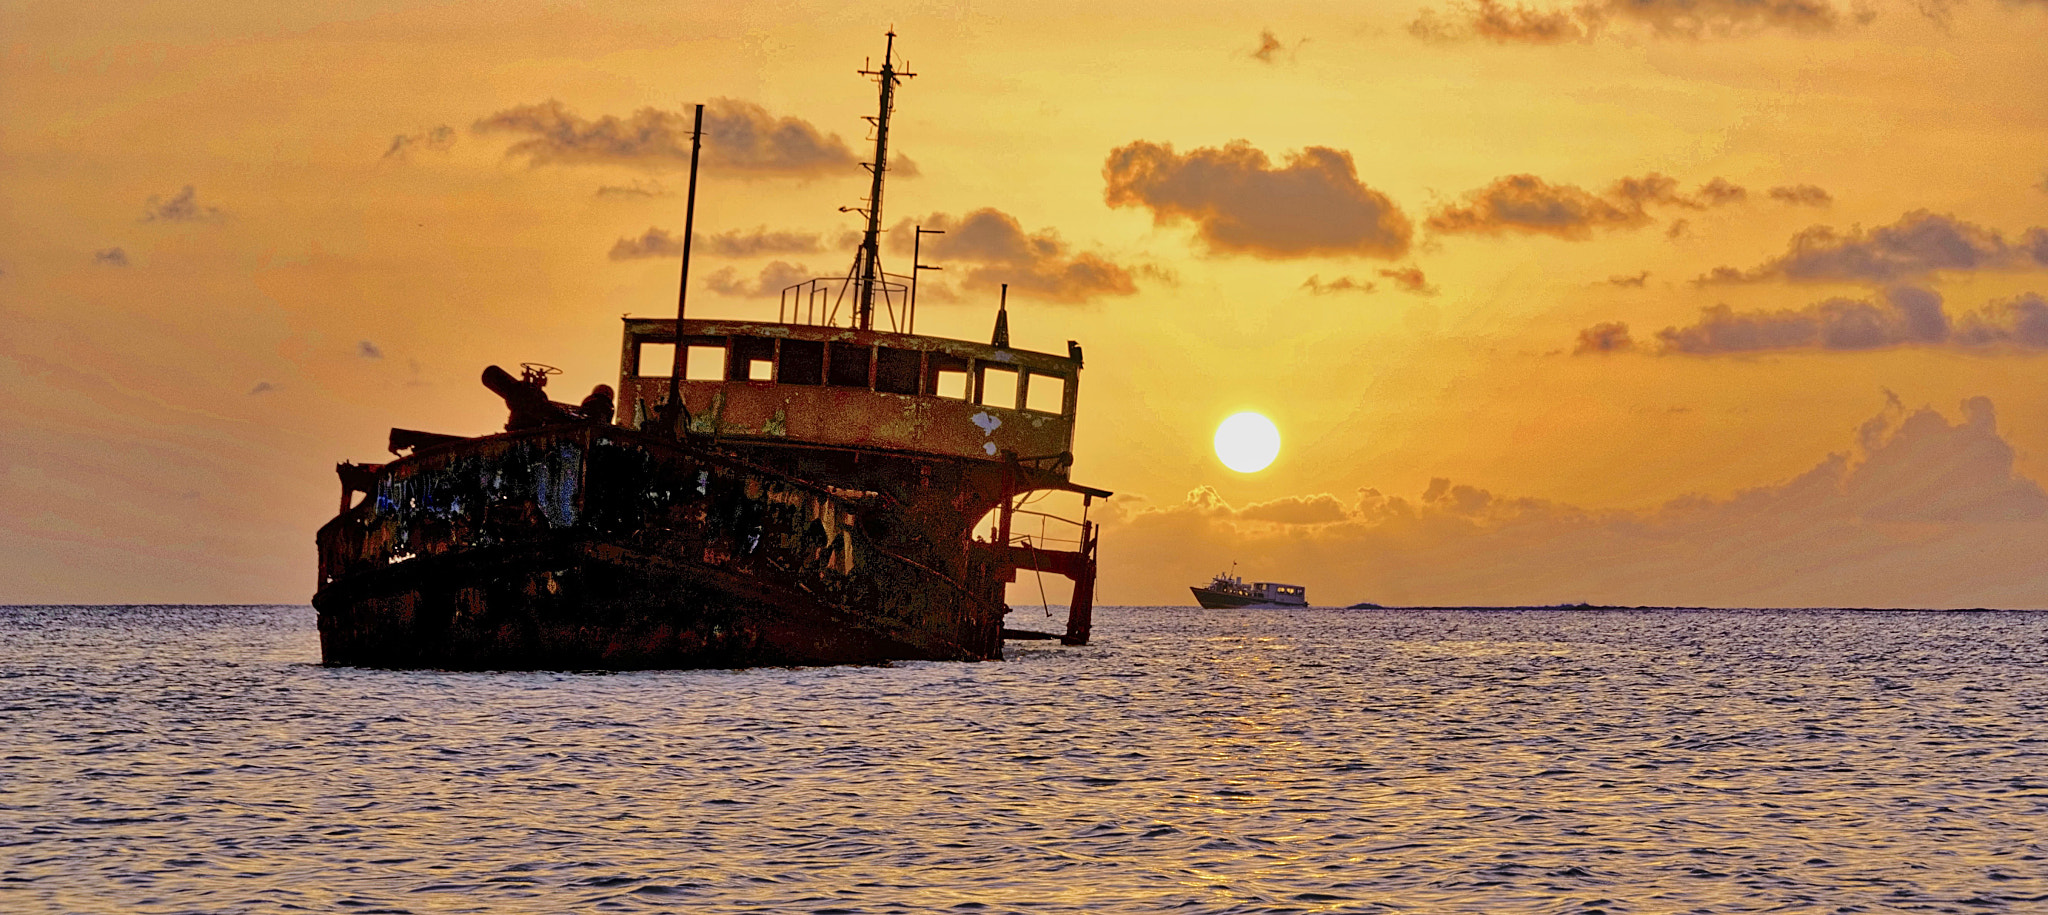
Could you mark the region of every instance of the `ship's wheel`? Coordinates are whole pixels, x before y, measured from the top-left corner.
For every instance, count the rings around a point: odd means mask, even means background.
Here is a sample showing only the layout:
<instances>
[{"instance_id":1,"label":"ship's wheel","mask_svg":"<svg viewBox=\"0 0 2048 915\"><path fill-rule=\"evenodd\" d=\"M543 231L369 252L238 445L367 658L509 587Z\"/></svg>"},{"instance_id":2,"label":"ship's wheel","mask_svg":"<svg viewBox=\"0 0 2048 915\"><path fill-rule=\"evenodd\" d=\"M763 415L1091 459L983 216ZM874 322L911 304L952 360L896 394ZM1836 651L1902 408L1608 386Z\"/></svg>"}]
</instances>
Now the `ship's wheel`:
<instances>
[{"instance_id":1,"label":"ship's wheel","mask_svg":"<svg viewBox=\"0 0 2048 915\"><path fill-rule=\"evenodd\" d=\"M550 365L534 362L522 362L520 366L522 370L522 380L538 387L546 387L548 376L559 375L563 373L561 369Z\"/></svg>"}]
</instances>

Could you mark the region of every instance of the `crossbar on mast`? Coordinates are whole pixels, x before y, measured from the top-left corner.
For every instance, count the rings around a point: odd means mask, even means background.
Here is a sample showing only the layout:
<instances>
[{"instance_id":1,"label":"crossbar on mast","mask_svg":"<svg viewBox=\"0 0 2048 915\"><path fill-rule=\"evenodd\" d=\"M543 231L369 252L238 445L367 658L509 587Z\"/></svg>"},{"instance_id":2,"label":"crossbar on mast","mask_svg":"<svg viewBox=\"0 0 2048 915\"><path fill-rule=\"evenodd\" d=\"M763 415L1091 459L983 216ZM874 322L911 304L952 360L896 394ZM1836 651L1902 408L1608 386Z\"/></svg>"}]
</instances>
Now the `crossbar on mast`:
<instances>
[{"instance_id":1,"label":"crossbar on mast","mask_svg":"<svg viewBox=\"0 0 2048 915\"><path fill-rule=\"evenodd\" d=\"M872 174L871 192L866 206L867 224L858 258L858 290L856 304L856 324L862 330L872 329L875 292L882 273L879 263L879 237L887 156L887 137L895 87L898 80L915 76L912 72L899 72L894 68L893 41L895 34L892 28L887 35L884 63L879 71L863 70L858 72L862 75L877 77L880 88L879 112L876 118L875 159L867 165Z\"/></svg>"}]
</instances>

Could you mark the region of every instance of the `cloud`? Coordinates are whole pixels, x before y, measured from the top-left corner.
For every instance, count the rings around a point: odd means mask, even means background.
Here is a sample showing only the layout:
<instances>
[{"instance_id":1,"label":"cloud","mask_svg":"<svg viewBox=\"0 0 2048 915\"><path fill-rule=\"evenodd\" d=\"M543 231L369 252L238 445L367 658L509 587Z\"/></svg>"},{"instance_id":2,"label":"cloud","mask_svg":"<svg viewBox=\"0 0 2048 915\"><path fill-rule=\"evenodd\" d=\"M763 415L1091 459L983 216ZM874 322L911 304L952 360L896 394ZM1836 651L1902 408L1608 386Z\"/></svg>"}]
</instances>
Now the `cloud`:
<instances>
[{"instance_id":1,"label":"cloud","mask_svg":"<svg viewBox=\"0 0 2048 915\"><path fill-rule=\"evenodd\" d=\"M1930 407L1907 413L1894 394L1886 411L1863 425L1858 436L1864 459L1841 477L1841 494L1857 516L1866 520L1935 523L1986 523L2033 520L2048 516L2048 497L2038 484L2014 473L2015 450L1998 434L1994 404L1986 397L1970 397L1961 403L1963 419L1953 425Z\"/></svg>"},{"instance_id":2,"label":"cloud","mask_svg":"<svg viewBox=\"0 0 2048 915\"><path fill-rule=\"evenodd\" d=\"M1434 231L1447 234L1545 234L1572 240L1588 240L1596 229L1614 230L1639 228L1655 220L1647 209L1655 205L1700 210L1745 200L1746 190L1718 177L1700 187L1691 195L1680 193L1676 179L1656 173L1619 179L1600 195L1571 184L1552 184L1532 174L1507 175L1480 189L1468 192L1460 202L1441 205L1424 223Z\"/></svg>"},{"instance_id":3,"label":"cloud","mask_svg":"<svg viewBox=\"0 0 2048 915\"><path fill-rule=\"evenodd\" d=\"M771 231L763 226L750 230L735 230L697 237L692 250L693 255L728 258L746 258L782 254L809 254L822 252L822 240L819 234L779 230ZM613 261L661 257L681 256L681 238L663 229L651 226L641 237L617 239L607 256Z\"/></svg>"},{"instance_id":4,"label":"cloud","mask_svg":"<svg viewBox=\"0 0 2048 915\"><path fill-rule=\"evenodd\" d=\"M519 138L507 150L507 155L525 158L531 167L550 164L617 164L659 169L687 169L690 157L692 113L644 108L625 118L608 115L589 120L571 111L559 101L551 99L541 103L510 108L477 120L472 129L479 134L508 134ZM837 134L828 134L799 118L774 116L757 104L719 97L706 104L702 160L708 169L748 177L811 177L839 173L855 168L860 160ZM901 160L891 169L904 177L916 173Z\"/></svg>"},{"instance_id":5,"label":"cloud","mask_svg":"<svg viewBox=\"0 0 2048 915\"><path fill-rule=\"evenodd\" d=\"M2048 349L2048 299L2030 292L2010 299L1992 302L1979 311L1965 314L1954 323L1953 340L1965 346L2008 344L2024 347Z\"/></svg>"},{"instance_id":6,"label":"cloud","mask_svg":"<svg viewBox=\"0 0 2048 915\"><path fill-rule=\"evenodd\" d=\"M1499 234L1511 231L1546 234L1572 239L1590 238L1594 228L1634 228L1652 220L1639 205L1613 202L1572 185L1552 185L1535 176L1523 174L1503 177L1484 188L1467 194L1462 205L1446 205L1430 215L1425 224L1434 231L1452 234L1474 233Z\"/></svg>"},{"instance_id":7,"label":"cloud","mask_svg":"<svg viewBox=\"0 0 2048 915\"><path fill-rule=\"evenodd\" d=\"M1308 290L1310 294L1319 296L1340 293L1356 293L1369 294L1376 291L1376 285L1370 281L1357 280L1347 275L1328 282L1320 281L1320 274L1309 276L1300 288Z\"/></svg>"},{"instance_id":8,"label":"cloud","mask_svg":"<svg viewBox=\"0 0 2048 915\"><path fill-rule=\"evenodd\" d=\"M765 225L751 230L735 230L698 237L694 249L715 257L744 258L778 254L819 254L823 249L821 236L817 233L796 232L784 230L769 231Z\"/></svg>"},{"instance_id":9,"label":"cloud","mask_svg":"<svg viewBox=\"0 0 2048 915\"><path fill-rule=\"evenodd\" d=\"M259 381L248 393L252 396L259 395L277 390L278 387L267 381Z\"/></svg>"},{"instance_id":10,"label":"cloud","mask_svg":"<svg viewBox=\"0 0 2048 915\"><path fill-rule=\"evenodd\" d=\"M200 205L196 200L196 191L194 185L186 185L176 194L167 200L154 195L148 198L142 222L208 222L220 220L224 214L215 207Z\"/></svg>"},{"instance_id":11,"label":"cloud","mask_svg":"<svg viewBox=\"0 0 2048 915\"><path fill-rule=\"evenodd\" d=\"M930 265L943 266L967 289L992 290L1007 282L1015 292L1035 295L1051 301L1077 303L1108 296L1126 296L1138 292L1131 268L1094 253L1076 251L1051 228L1028 233L1016 218L995 208L984 208L956 217L941 212L901 221L891 231L890 250L906 256L911 252L913 223L946 234L924 236L921 255ZM964 262L968 269L956 272L948 262Z\"/></svg>"},{"instance_id":12,"label":"cloud","mask_svg":"<svg viewBox=\"0 0 2048 915\"><path fill-rule=\"evenodd\" d=\"M1476 3L1459 5L1448 11L1423 9L1407 29L1416 38L1436 42L1453 42L1476 39L1499 43L1556 44L1565 42L1590 40L1597 31L1597 24L1590 26L1569 10L1547 10L1519 5L1505 5L1492 0L1477 0Z\"/></svg>"},{"instance_id":13,"label":"cloud","mask_svg":"<svg viewBox=\"0 0 2048 915\"><path fill-rule=\"evenodd\" d=\"M1639 210L1650 204L1665 204L1698 210L1725 203L1738 202L1746 198L1746 190L1718 177L1701 186L1691 198L1679 193L1677 179L1658 173L1648 173L1639 177L1625 177L1615 181L1606 195L1611 199Z\"/></svg>"},{"instance_id":14,"label":"cloud","mask_svg":"<svg viewBox=\"0 0 2048 915\"><path fill-rule=\"evenodd\" d=\"M1694 39L1742 35L1767 30L1777 30L1809 34L1833 31L1847 18L1861 24L1869 21L1872 14L1859 11L1848 16L1827 0L1604 0L1599 9L1616 19L1631 20L1647 25L1656 35Z\"/></svg>"},{"instance_id":15,"label":"cloud","mask_svg":"<svg viewBox=\"0 0 2048 915\"><path fill-rule=\"evenodd\" d=\"M1679 218L1671 222L1665 233L1666 239L1675 240L1687 236L1690 230L1690 219Z\"/></svg>"},{"instance_id":16,"label":"cloud","mask_svg":"<svg viewBox=\"0 0 2048 915\"><path fill-rule=\"evenodd\" d=\"M1829 192L1817 186L1808 184L1776 186L1769 189L1767 193L1770 198L1789 205L1825 207L1831 205L1833 198Z\"/></svg>"},{"instance_id":17,"label":"cloud","mask_svg":"<svg viewBox=\"0 0 2048 915\"><path fill-rule=\"evenodd\" d=\"M1897 222L1867 230L1857 226L1844 233L1823 225L1814 225L1794 235L1786 253L1745 271L1722 265L1693 281L1697 284L1755 282L1779 279L1796 282L1858 282L1885 283L1946 272L1993 270L2024 270L2048 268L2048 228L2033 227L2011 243L1998 231L1923 209L1905 213Z\"/></svg>"},{"instance_id":18,"label":"cloud","mask_svg":"<svg viewBox=\"0 0 2048 915\"><path fill-rule=\"evenodd\" d=\"M668 196L669 192L660 182L649 180L644 181L637 179L623 185L602 185L596 189L595 195L601 197L657 197Z\"/></svg>"},{"instance_id":19,"label":"cloud","mask_svg":"<svg viewBox=\"0 0 2048 915\"><path fill-rule=\"evenodd\" d=\"M1646 269L1632 275L1614 275L1609 277L1607 281L1611 285L1628 288L1640 288L1645 286L1650 272Z\"/></svg>"},{"instance_id":20,"label":"cloud","mask_svg":"<svg viewBox=\"0 0 2048 915\"><path fill-rule=\"evenodd\" d=\"M1270 501L1250 504L1235 512L1235 518L1243 521L1290 525L1306 525L1332 523L1345 520L1348 515L1347 507L1335 497L1327 493L1308 496L1287 497Z\"/></svg>"},{"instance_id":21,"label":"cloud","mask_svg":"<svg viewBox=\"0 0 2048 915\"><path fill-rule=\"evenodd\" d=\"M1417 39L1440 43L1480 40L1500 44L1548 45L1590 41L1616 24L1641 28L1658 37L1696 40L1747 35L1773 30L1805 34L1832 32L1847 18L1860 24L1869 21L1871 14L1859 11L1848 16L1827 0L1592 0L1574 6L1546 7L1476 0L1437 9L1423 9L1407 29Z\"/></svg>"},{"instance_id":22,"label":"cloud","mask_svg":"<svg viewBox=\"0 0 2048 915\"><path fill-rule=\"evenodd\" d=\"M1343 276L1331 281L1322 281L1318 273L1309 277L1299 288L1306 289L1313 295L1323 295L1352 292L1369 294L1377 290L1376 284L1368 280L1360 280L1348 275ZM1392 280L1395 286L1404 291L1423 296L1433 296L1439 293L1439 288L1429 283L1420 267L1410 266L1396 269L1379 269L1376 275Z\"/></svg>"},{"instance_id":23,"label":"cloud","mask_svg":"<svg viewBox=\"0 0 2048 915\"><path fill-rule=\"evenodd\" d=\"M1699 188L1697 192L1701 208L1744 202L1747 198L1747 192L1745 188L1735 185L1724 178L1716 177Z\"/></svg>"},{"instance_id":24,"label":"cloud","mask_svg":"<svg viewBox=\"0 0 2048 915\"><path fill-rule=\"evenodd\" d=\"M1254 523L1281 525L1310 525L1340 522L1349 517L1350 511L1340 499L1326 493L1303 496L1291 496L1265 502L1254 503L1234 509L1213 486L1201 485L1187 494L1178 510L1207 516Z\"/></svg>"},{"instance_id":25,"label":"cloud","mask_svg":"<svg viewBox=\"0 0 2048 915\"><path fill-rule=\"evenodd\" d=\"M706 280L707 288L722 294L745 298L765 298L779 296L783 290L818 276L804 266L777 260L765 266L751 283L742 278L734 268L727 267L713 273Z\"/></svg>"},{"instance_id":26,"label":"cloud","mask_svg":"<svg viewBox=\"0 0 2048 915\"><path fill-rule=\"evenodd\" d=\"M1156 225L1192 221L1200 238L1212 251L1278 258L1344 254L1394 259L1406 254L1413 230L1408 219L1387 196L1360 183L1350 153L1316 145L1286 155L1285 165L1276 169L1266 154L1239 139L1219 148L1199 148L1180 155L1168 144L1137 141L1111 151L1104 165L1105 200L1111 207L1140 206L1152 211Z\"/></svg>"},{"instance_id":27,"label":"cloud","mask_svg":"<svg viewBox=\"0 0 2048 915\"><path fill-rule=\"evenodd\" d=\"M1573 355L1602 354L1631 350L1635 347L1627 324L1620 322L1605 322L1580 330Z\"/></svg>"},{"instance_id":28,"label":"cloud","mask_svg":"<svg viewBox=\"0 0 2048 915\"><path fill-rule=\"evenodd\" d=\"M356 349L358 357L369 359L383 359L385 354L377 345L367 340L360 340L357 345Z\"/></svg>"},{"instance_id":29,"label":"cloud","mask_svg":"<svg viewBox=\"0 0 2048 915\"><path fill-rule=\"evenodd\" d=\"M618 238L608 253L608 259L616 261L662 257L678 257L681 253L681 239L658 227L650 227L642 236L635 238Z\"/></svg>"},{"instance_id":30,"label":"cloud","mask_svg":"<svg viewBox=\"0 0 2048 915\"><path fill-rule=\"evenodd\" d=\"M449 125L440 125L418 133L395 135L382 158L390 158L407 159L414 150L425 150L437 152L446 152L452 148L456 140L456 131Z\"/></svg>"},{"instance_id":31,"label":"cloud","mask_svg":"<svg viewBox=\"0 0 2048 915\"><path fill-rule=\"evenodd\" d=\"M2014 449L2000 434L1992 401L1970 397L1954 420L1931 408L1905 409L1893 397L1884 409L1856 428L1842 451L1821 457L1796 477L1724 495L1684 495L1647 510L1609 510L1509 495L1439 476L1417 495L1394 495L1363 486L1349 499L1320 492L1235 508L1211 487L1200 487L1181 501L1121 507L1105 516L1105 541L1116 543L1120 562L1105 565L1102 598L1107 603L1186 602L1185 586L1232 559L1309 585L1319 605L1367 599L1392 605L1507 606L1586 602L1613 606L2030 607L2048 605L2048 579L2040 575L2039 556L2048 542L2048 492L2016 471Z\"/></svg>"},{"instance_id":32,"label":"cloud","mask_svg":"<svg viewBox=\"0 0 2048 915\"><path fill-rule=\"evenodd\" d=\"M1427 282L1424 272L1418 267L1411 265L1403 268L1384 268L1377 271L1379 276L1392 280L1397 287L1404 291L1423 296L1434 296L1441 290Z\"/></svg>"},{"instance_id":33,"label":"cloud","mask_svg":"<svg viewBox=\"0 0 2048 915\"><path fill-rule=\"evenodd\" d=\"M1669 327L1656 334L1662 354L1713 355L1785 350L1857 351L1902 346L1944 346L1958 348L2048 349L2048 301L2033 293L1990 303L1980 310L1952 317L1944 310L1942 298L1930 289L1894 285L1873 301L1835 296L1797 309L1737 311L1722 303L1703 309L1698 322L1682 327ZM1580 332L1581 342L1595 329Z\"/></svg>"},{"instance_id":34,"label":"cloud","mask_svg":"<svg viewBox=\"0 0 2048 915\"><path fill-rule=\"evenodd\" d=\"M96 265L119 267L126 267L131 262L122 247L112 247L95 251L92 256L92 263Z\"/></svg>"}]
</instances>

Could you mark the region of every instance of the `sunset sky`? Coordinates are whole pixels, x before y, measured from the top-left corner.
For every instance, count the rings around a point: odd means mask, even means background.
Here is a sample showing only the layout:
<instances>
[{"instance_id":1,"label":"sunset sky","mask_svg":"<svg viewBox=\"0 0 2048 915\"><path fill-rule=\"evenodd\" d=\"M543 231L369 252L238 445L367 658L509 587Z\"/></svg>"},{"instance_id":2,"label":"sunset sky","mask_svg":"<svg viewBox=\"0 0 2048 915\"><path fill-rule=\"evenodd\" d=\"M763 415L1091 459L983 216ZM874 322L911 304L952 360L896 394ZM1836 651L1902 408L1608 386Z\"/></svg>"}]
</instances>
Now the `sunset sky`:
<instances>
[{"instance_id":1,"label":"sunset sky","mask_svg":"<svg viewBox=\"0 0 2048 915\"><path fill-rule=\"evenodd\" d=\"M1069 337L1086 346L1075 479L1118 492L1106 510L1100 602L1175 603L1234 560L1248 577L1304 583L1314 603L2048 607L2048 5L2044 0L1594 0L1583 5L1434 2L1015 4L361 2L356 4L0 2L0 602L304 602L313 590L313 533L337 508L336 461L380 461L388 426L481 435L504 422L503 404L475 381L483 365L549 362L575 392L617 378L619 316L673 313L692 102L709 105L690 306L696 315L770 320L787 279L843 273L851 261L875 87L854 71L879 58L887 28L915 73L898 96L885 266L906 271L908 225L947 228L927 249L920 332L986 341L1004 281L1017 346L1060 353ZM1217 422L1243 409L1271 416L1285 437L1279 461L1249 476L1222 467L1209 446Z\"/></svg>"}]
</instances>

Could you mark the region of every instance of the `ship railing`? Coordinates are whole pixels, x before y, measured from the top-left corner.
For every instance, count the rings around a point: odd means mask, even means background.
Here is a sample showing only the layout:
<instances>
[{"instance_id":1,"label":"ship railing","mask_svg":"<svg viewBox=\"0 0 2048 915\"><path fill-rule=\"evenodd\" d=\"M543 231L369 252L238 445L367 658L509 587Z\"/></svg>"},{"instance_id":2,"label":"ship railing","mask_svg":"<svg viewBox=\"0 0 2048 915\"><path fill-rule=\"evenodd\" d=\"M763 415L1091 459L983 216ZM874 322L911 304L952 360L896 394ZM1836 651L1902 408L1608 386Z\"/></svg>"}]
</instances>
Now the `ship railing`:
<instances>
[{"instance_id":1,"label":"ship railing","mask_svg":"<svg viewBox=\"0 0 2048 915\"><path fill-rule=\"evenodd\" d=\"M1039 500L1030 496L1026 496L991 510L975 527L975 539L985 544L1045 548L1058 545L1077 550L1087 545L1093 527L1088 520L1089 499L1084 500L1079 518L1024 507ZM1025 516L1037 519L1037 530L1021 529Z\"/></svg>"},{"instance_id":2,"label":"ship railing","mask_svg":"<svg viewBox=\"0 0 2048 915\"><path fill-rule=\"evenodd\" d=\"M990 514L997 525L991 544L981 547L997 556L1006 581L1016 581L1016 573L1029 569L1038 582L1043 603L1044 574L1063 575L1074 583L1065 633L1057 636L1066 645L1087 645L1091 624L1099 529L1087 519L1087 509L1092 498L1084 494L1081 521L1008 503ZM1034 534L1013 529L1018 515L1038 517L1040 530ZM1046 527L1055 523L1075 526L1079 531L1074 539L1051 536ZM1005 637L1046 638L1052 635L1005 629ZM1049 549L1051 544L1061 544L1069 549Z\"/></svg>"},{"instance_id":3,"label":"ship railing","mask_svg":"<svg viewBox=\"0 0 2048 915\"><path fill-rule=\"evenodd\" d=\"M855 276L816 277L782 289L778 315L778 322L822 326L839 326L842 320L852 321L861 280ZM911 334L914 321L911 276L884 272L874 286L875 302L892 331Z\"/></svg>"},{"instance_id":4,"label":"ship railing","mask_svg":"<svg viewBox=\"0 0 2048 915\"><path fill-rule=\"evenodd\" d=\"M1039 519L1039 532L1035 535L1017 531L1013 525L1010 540L1011 545L1044 547L1049 544L1069 545L1078 548L1083 544L1084 520L1078 520L1049 513L1020 508L1012 511L1013 516L1033 516ZM1072 537L1056 537L1048 533L1047 526L1050 522L1073 527ZM1062 534L1068 531L1059 529Z\"/></svg>"}]
</instances>

